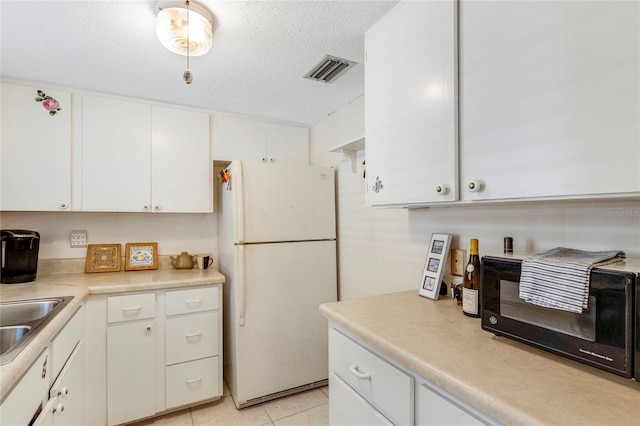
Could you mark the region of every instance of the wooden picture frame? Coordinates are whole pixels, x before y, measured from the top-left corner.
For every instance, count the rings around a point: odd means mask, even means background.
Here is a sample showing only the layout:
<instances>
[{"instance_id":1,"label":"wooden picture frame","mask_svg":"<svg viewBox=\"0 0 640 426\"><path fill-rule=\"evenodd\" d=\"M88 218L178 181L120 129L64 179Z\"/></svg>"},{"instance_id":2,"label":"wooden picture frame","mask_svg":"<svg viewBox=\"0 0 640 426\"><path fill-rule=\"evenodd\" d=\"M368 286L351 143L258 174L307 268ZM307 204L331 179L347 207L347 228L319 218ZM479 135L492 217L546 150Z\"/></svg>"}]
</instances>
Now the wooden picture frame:
<instances>
[{"instance_id":1,"label":"wooden picture frame","mask_svg":"<svg viewBox=\"0 0 640 426\"><path fill-rule=\"evenodd\" d=\"M87 247L85 273L116 272L121 271L121 244L89 244Z\"/></svg>"},{"instance_id":2,"label":"wooden picture frame","mask_svg":"<svg viewBox=\"0 0 640 426\"><path fill-rule=\"evenodd\" d=\"M137 243L126 243L125 254L125 271L146 270L153 270L158 269L158 265L157 242L139 242Z\"/></svg>"},{"instance_id":3,"label":"wooden picture frame","mask_svg":"<svg viewBox=\"0 0 640 426\"><path fill-rule=\"evenodd\" d=\"M422 277L418 291L418 295L437 300L439 295L445 266L449 252L451 241L451 234L432 233L430 243L423 270Z\"/></svg>"}]
</instances>

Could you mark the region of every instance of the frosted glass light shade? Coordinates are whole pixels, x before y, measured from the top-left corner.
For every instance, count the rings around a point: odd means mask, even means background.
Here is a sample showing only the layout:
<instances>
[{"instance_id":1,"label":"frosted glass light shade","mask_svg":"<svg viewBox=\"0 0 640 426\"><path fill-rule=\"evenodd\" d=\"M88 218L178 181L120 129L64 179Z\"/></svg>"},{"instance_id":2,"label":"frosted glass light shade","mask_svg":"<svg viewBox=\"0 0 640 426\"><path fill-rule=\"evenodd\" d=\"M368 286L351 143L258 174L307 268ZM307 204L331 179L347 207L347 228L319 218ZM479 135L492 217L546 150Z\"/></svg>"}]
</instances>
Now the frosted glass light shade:
<instances>
[{"instance_id":1,"label":"frosted glass light shade","mask_svg":"<svg viewBox=\"0 0 640 426\"><path fill-rule=\"evenodd\" d=\"M166 7L159 10L157 14L156 27L156 32L159 39L163 46L172 52L185 56L187 55L187 11L186 7ZM194 10L194 7L190 5L189 16L189 56L201 56L207 53L210 49L212 45L212 21L198 11Z\"/></svg>"}]
</instances>

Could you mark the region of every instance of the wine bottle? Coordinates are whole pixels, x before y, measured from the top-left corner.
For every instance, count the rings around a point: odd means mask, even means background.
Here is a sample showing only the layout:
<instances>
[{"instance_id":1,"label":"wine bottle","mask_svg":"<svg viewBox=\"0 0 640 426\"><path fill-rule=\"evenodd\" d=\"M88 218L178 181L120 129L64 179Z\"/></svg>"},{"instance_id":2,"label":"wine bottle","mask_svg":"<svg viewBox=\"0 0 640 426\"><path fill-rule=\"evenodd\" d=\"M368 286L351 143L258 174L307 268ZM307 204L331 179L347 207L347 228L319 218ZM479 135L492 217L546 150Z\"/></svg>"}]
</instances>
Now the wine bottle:
<instances>
[{"instance_id":1,"label":"wine bottle","mask_svg":"<svg viewBox=\"0 0 640 426\"><path fill-rule=\"evenodd\" d=\"M468 316L473 317L480 317L481 297L480 298L481 282L481 273L478 246L478 239L470 239L470 256L466 268L463 284L462 294L463 304L463 313Z\"/></svg>"}]
</instances>

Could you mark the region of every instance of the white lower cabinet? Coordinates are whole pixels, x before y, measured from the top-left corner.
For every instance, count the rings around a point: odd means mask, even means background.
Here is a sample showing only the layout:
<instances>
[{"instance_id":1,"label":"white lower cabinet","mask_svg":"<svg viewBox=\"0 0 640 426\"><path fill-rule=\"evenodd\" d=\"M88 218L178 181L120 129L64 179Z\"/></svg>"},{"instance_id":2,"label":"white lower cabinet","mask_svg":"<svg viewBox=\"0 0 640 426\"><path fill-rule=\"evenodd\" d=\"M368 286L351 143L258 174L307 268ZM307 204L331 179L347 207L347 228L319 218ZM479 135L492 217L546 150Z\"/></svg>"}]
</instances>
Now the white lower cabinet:
<instances>
[{"instance_id":1,"label":"white lower cabinet","mask_svg":"<svg viewBox=\"0 0 640 426\"><path fill-rule=\"evenodd\" d=\"M122 294L110 296L99 295L91 296L87 302L88 314L92 319L87 324L88 353L86 370L87 378L87 412L86 424L113 425L135 421L174 409L216 399L222 396L222 363L221 284L189 288Z\"/></svg>"},{"instance_id":2,"label":"white lower cabinet","mask_svg":"<svg viewBox=\"0 0 640 426\"><path fill-rule=\"evenodd\" d=\"M345 331L331 325L329 329L329 418L331 426L352 425L474 425L496 423L478 410L446 392L427 380L370 347Z\"/></svg>"}]
</instances>

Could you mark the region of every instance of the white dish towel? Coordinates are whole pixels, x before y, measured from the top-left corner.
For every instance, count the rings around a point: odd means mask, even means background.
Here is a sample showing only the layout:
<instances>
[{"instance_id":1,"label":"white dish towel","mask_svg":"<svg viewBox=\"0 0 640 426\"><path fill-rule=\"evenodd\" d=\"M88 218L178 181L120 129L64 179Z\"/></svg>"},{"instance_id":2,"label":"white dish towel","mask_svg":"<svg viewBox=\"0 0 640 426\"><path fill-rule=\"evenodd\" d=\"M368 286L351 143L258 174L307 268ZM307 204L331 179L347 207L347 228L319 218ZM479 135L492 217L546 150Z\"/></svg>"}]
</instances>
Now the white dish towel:
<instances>
[{"instance_id":1,"label":"white dish towel","mask_svg":"<svg viewBox=\"0 0 640 426\"><path fill-rule=\"evenodd\" d=\"M564 310L581 314L583 310L588 308L589 285L590 272L593 268L622 260L625 252L617 251L582 251L573 249L558 247L545 252L529 256L522 261L519 297L527 302L540 306Z\"/></svg>"}]
</instances>

